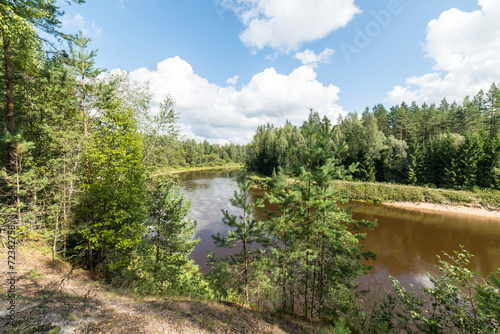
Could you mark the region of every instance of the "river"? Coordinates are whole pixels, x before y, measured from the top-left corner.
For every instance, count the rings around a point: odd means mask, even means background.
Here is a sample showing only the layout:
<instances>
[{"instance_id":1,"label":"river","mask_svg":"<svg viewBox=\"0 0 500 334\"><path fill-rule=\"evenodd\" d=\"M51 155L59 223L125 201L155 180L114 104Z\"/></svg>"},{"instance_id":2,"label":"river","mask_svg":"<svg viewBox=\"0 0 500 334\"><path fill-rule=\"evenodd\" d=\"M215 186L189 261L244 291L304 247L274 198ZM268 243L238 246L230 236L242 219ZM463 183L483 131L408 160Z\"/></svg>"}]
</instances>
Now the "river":
<instances>
[{"instance_id":1,"label":"river","mask_svg":"<svg viewBox=\"0 0 500 334\"><path fill-rule=\"evenodd\" d=\"M374 267L359 281L374 287L378 284L385 289L391 285L386 275L395 276L403 285L428 286L430 282L426 275L427 271L433 274L440 272L434 267L439 264L436 255L445 251L449 253L460 249L459 244L464 245L465 249L474 255L471 265L473 270L486 274L497 271L500 266L500 219L457 214L421 212L374 204L355 202L350 202L354 219L378 220L378 227L368 232L368 238L363 242L367 250L377 253L377 260L369 263ZM201 239L191 256L200 267L201 272L206 272L207 251L214 251L217 256L227 255L230 251L214 247L211 236L220 233L223 237L228 229L222 222L222 209L227 210L232 214L239 215L240 211L229 203L237 187L236 178L239 174L239 170L227 171L217 171L211 170L181 173L177 174L181 181L181 187L184 193L192 202L191 218L197 221L196 238Z\"/></svg>"}]
</instances>

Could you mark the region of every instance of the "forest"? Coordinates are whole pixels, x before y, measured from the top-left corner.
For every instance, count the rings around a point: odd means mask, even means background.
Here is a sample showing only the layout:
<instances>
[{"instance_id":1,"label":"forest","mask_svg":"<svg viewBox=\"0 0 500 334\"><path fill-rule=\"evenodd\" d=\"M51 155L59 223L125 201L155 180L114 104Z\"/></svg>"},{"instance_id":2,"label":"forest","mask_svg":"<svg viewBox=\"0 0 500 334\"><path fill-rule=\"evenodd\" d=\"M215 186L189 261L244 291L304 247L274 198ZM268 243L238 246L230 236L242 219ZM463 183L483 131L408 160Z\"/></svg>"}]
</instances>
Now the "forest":
<instances>
[{"instance_id":1,"label":"forest","mask_svg":"<svg viewBox=\"0 0 500 334\"><path fill-rule=\"evenodd\" d=\"M335 324L334 332L454 332L492 332L500 330L500 282L495 274L478 285L467 266L469 255L464 249L441 262L443 276L434 278L434 287L423 291L425 297L407 291L394 280L394 291L370 310L364 308L356 279L366 272L376 255L363 249L359 241L367 237L377 222L353 220L348 210L340 209L339 204L349 199L336 190L333 181L340 179L372 180L454 188L499 187L498 88L494 83L487 93L479 92L471 101L467 97L462 104L442 102L438 107L432 105L402 104L387 111L381 104L365 111L360 118L355 114L339 120L336 125L313 110L302 126L260 126L249 145L220 145L181 138L173 96L166 95L159 106L154 105L148 83L134 82L125 71L107 72L95 66L96 51L88 49L89 39L82 34L66 35L59 30L61 13L55 1L0 1L2 43L0 77L3 100L0 115L3 122L0 144L0 219L2 248L7 249L7 235L14 234L19 247L30 240L43 240L51 248L51 257L68 260L72 266L92 271L110 285L118 285L140 295L181 295L269 308L283 313ZM239 191L234 194L232 205L241 208L242 216L233 216L223 207L223 222L233 229L227 236L212 236L219 247L236 248L237 254L221 258L210 255L210 272L204 276L189 256L198 240L192 240L197 223L187 218L192 204L183 195L175 178L158 172L164 167L219 166L230 162L244 163L249 170L272 176L271 186L265 200L277 206L277 211L267 210L263 221L254 218L254 208L263 206L264 200L254 200L248 193L255 186L245 173L238 181ZM456 286L467 287L475 296L466 294Z\"/></svg>"},{"instance_id":2,"label":"forest","mask_svg":"<svg viewBox=\"0 0 500 334\"><path fill-rule=\"evenodd\" d=\"M346 118L339 117L335 125L326 117L321 118L317 111L311 110L308 122L314 122L328 144L323 146L330 156L335 155L341 164L346 167L354 163L358 163L357 171L352 175L356 180L419 185L431 187L461 189L485 188L500 189L500 140L499 133L500 119L498 113L500 105L500 90L494 82L487 92L479 91L473 98L465 97L462 105L455 102L450 104L444 98L439 105L423 103L420 107L415 101L408 105L404 103L391 107L389 111L381 104L374 106L371 110L367 107L362 115L350 114ZM305 143L303 128L288 123L282 127L277 127L271 124L259 127L252 141L248 146L246 164L252 170L264 175L270 176L280 169L292 173L296 172L299 165L299 159L296 153Z\"/></svg>"}]
</instances>

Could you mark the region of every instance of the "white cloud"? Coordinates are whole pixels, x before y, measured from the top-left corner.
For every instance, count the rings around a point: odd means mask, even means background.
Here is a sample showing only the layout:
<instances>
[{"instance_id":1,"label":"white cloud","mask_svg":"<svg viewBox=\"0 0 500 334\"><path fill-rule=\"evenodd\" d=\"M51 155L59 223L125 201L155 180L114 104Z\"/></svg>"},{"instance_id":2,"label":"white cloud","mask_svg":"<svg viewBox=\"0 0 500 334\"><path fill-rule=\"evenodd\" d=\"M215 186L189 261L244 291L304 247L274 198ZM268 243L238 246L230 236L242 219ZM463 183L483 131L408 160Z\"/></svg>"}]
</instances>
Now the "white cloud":
<instances>
[{"instance_id":1,"label":"white cloud","mask_svg":"<svg viewBox=\"0 0 500 334\"><path fill-rule=\"evenodd\" d=\"M232 86L235 86L237 82L237 81L239 78L240 77L236 75L232 77L227 79L226 83Z\"/></svg>"},{"instance_id":2,"label":"white cloud","mask_svg":"<svg viewBox=\"0 0 500 334\"><path fill-rule=\"evenodd\" d=\"M324 51L319 54L315 54L315 52L311 50L307 49L305 51L296 53L293 57L301 61L303 65L310 65L314 67L319 63L329 63L330 61L330 57L334 54L335 50L328 48L327 47Z\"/></svg>"},{"instance_id":3,"label":"white cloud","mask_svg":"<svg viewBox=\"0 0 500 334\"><path fill-rule=\"evenodd\" d=\"M247 46L259 50L267 46L278 50L287 52L299 49L302 44L323 38L337 29L345 26L357 14L362 11L354 5L354 0L234 0L219 0L220 5L233 11L240 19L246 28L240 35L240 39Z\"/></svg>"},{"instance_id":4,"label":"white cloud","mask_svg":"<svg viewBox=\"0 0 500 334\"><path fill-rule=\"evenodd\" d=\"M478 5L482 8L471 12L466 12L453 8L442 13L439 18L430 21L427 27L427 34L424 49L426 56L436 62L433 68L435 72L409 78L405 81L405 87L397 86L387 94L387 100L393 103L399 103L403 100L407 101L428 102L439 102L443 97L460 102L467 95L475 95L480 89L487 90L492 82L500 82L500 19L500 1L494 0L478 0Z\"/></svg>"},{"instance_id":5,"label":"white cloud","mask_svg":"<svg viewBox=\"0 0 500 334\"><path fill-rule=\"evenodd\" d=\"M190 64L177 56L158 63L157 69L153 71L143 68L131 72L131 77L139 82L149 80L150 86L155 96L155 103L160 103L165 95L170 93L175 102L175 109L181 113L180 124L185 135L190 138L201 139L205 138L212 142L226 142L245 143L250 142L258 125L269 123L282 126L286 120L299 125L307 118L310 107L335 121L340 113L344 113L341 107L337 104L339 88L331 84L326 86L316 80L316 74L311 66L301 66L287 75L277 73L274 68L268 68L254 75L252 79L238 90L232 86L222 87L214 84L196 74Z\"/></svg>"},{"instance_id":6,"label":"white cloud","mask_svg":"<svg viewBox=\"0 0 500 334\"><path fill-rule=\"evenodd\" d=\"M65 15L61 17L61 22L65 30L74 31L82 31L84 37L88 37L93 40L97 40L102 34L102 27L99 27L93 22L89 24L85 18L79 13L78 13L73 16Z\"/></svg>"},{"instance_id":7,"label":"white cloud","mask_svg":"<svg viewBox=\"0 0 500 334\"><path fill-rule=\"evenodd\" d=\"M271 60L269 61L273 61L277 59L278 55L278 54L276 51L275 53L267 55L265 58L265 59Z\"/></svg>"}]
</instances>

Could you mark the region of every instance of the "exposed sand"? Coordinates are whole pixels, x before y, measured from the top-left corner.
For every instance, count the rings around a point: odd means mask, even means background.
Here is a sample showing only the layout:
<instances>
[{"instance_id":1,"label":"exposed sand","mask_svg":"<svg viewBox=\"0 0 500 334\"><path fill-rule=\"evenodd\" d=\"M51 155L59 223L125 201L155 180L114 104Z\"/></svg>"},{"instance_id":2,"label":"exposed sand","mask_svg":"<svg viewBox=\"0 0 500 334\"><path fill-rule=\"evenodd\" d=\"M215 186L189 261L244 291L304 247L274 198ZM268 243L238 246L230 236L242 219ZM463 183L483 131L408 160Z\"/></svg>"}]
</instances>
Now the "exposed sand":
<instances>
[{"instance_id":1,"label":"exposed sand","mask_svg":"<svg viewBox=\"0 0 500 334\"><path fill-rule=\"evenodd\" d=\"M383 203L383 205L393 206L403 208L410 210L423 211L437 211L450 213L471 215L494 218L500 218L500 211L490 210L486 208L481 208L462 206L455 206L442 204L424 203L400 202L395 202L393 203Z\"/></svg>"}]
</instances>

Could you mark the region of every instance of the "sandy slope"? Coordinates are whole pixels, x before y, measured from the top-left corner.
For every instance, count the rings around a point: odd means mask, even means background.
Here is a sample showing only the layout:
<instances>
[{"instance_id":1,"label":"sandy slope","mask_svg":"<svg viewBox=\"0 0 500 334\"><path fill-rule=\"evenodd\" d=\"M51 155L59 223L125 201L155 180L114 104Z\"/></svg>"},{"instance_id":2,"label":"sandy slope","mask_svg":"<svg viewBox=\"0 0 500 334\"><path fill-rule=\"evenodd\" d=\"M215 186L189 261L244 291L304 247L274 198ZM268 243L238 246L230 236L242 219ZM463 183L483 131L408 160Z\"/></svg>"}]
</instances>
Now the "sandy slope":
<instances>
[{"instance_id":1,"label":"sandy slope","mask_svg":"<svg viewBox=\"0 0 500 334\"><path fill-rule=\"evenodd\" d=\"M385 205L398 207L403 208L410 210L425 211L436 211L459 214L471 215L494 218L500 218L500 211L490 210L486 208L481 208L462 206L457 206L441 204L425 203L399 202L393 203L382 203Z\"/></svg>"},{"instance_id":2,"label":"sandy slope","mask_svg":"<svg viewBox=\"0 0 500 334\"><path fill-rule=\"evenodd\" d=\"M45 247L36 245L29 248L23 247L16 250L16 291L18 298L16 306L18 313L13 327L6 317L8 301L6 292L9 288L5 279L0 280L0 333L173 333L316 333L317 324L300 318L278 315L272 312L253 309L234 304L178 298L153 297L141 298L110 287L100 282L87 271L80 269L73 269L66 263L58 259L52 260ZM7 250L0 249L0 272L4 278L7 271Z\"/></svg>"}]
</instances>

